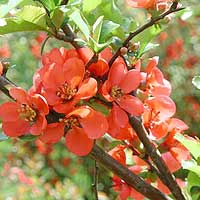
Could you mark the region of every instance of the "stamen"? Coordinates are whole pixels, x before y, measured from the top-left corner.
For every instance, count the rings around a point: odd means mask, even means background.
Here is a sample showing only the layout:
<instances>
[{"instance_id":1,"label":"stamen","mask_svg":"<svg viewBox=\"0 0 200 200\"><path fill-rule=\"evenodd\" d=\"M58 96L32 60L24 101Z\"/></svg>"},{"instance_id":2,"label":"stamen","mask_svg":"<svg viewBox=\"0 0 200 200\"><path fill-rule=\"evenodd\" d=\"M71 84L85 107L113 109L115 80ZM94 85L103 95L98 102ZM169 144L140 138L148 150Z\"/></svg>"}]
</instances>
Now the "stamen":
<instances>
[{"instance_id":1,"label":"stamen","mask_svg":"<svg viewBox=\"0 0 200 200\"><path fill-rule=\"evenodd\" d=\"M19 117L26 120L26 121L30 121L31 122L35 121L35 120L37 116L37 112L28 105L24 104L23 105L22 103L21 108L18 109L19 115Z\"/></svg>"},{"instance_id":2,"label":"stamen","mask_svg":"<svg viewBox=\"0 0 200 200\"><path fill-rule=\"evenodd\" d=\"M119 99L120 98L124 95L124 91L119 87L117 86L113 86L110 93L113 98L115 99Z\"/></svg>"},{"instance_id":3,"label":"stamen","mask_svg":"<svg viewBox=\"0 0 200 200\"><path fill-rule=\"evenodd\" d=\"M60 118L59 121L65 123L66 127L69 129L74 128L72 127L76 126L80 127L80 124L78 118L74 116L70 116L69 118Z\"/></svg>"},{"instance_id":4,"label":"stamen","mask_svg":"<svg viewBox=\"0 0 200 200\"><path fill-rule=\"evenodd\" d=\"M56 93L56 95L62 99L64 101L68 101L72 99L75 94L76 94L77 90L76 88L70 88L72 87L68 84L66 83L64 84L60 87L58 89Z\"/></svg>"}]
</instances>

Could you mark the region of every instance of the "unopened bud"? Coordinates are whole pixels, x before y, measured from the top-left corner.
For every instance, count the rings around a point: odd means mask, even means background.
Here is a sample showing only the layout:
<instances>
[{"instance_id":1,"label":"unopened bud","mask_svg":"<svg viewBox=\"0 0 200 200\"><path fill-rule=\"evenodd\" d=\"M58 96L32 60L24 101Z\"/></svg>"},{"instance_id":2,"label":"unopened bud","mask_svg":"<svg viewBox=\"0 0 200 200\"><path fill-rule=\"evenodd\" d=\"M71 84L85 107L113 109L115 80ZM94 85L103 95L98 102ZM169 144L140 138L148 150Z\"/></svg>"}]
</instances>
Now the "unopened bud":
<instances>
[{"instance_id":1,"label":"unopened bud","mask_svg":"<svg viewBox=\"0 0 200 200\"><path fill-rule=\"evenodd\" d=\"M127 54L128 50L126 47L122 47L120 50L120 55L122 55L122 56Z\"/></svg>"}]
</instances>

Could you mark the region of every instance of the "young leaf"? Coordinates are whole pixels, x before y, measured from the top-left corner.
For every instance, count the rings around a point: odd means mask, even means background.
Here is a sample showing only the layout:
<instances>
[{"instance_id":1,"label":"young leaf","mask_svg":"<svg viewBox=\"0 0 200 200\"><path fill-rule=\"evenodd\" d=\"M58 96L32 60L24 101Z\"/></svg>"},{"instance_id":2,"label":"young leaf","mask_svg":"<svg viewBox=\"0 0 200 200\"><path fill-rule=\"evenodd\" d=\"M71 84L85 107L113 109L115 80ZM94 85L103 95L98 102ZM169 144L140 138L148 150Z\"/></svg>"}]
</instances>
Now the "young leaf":
<instances>
[{"instance_id":1,"label":"young leaf","mask_svg":"<svg viewBox=\"0 0 200 200\"><path fill-rule=\"evenodd\" d=\"M111 33L119 27L120 27L120 24L115 23L111 21L107 21L109 20L105 21L104 21L102 26L99 42L101 43L105 42L107 38L108 38Z\"/></svg>"},{"instance_id":2,"label":"young leaf","mask_svg":"<svg viewBox=\"0 0 200 200\"><path fill-rule=\"evenodd\" d=\"M83 12L89 13L90 12L95 9L95 8L101 4L102 0L83 0Z\"/></svg>"},{"instance_id":3,"label":"young leaf","mask_svg":"<svg viewBox=\"0 0 200 200\"><path fill-rule=\"evenodd\" d=\"M175 139L182 143L190 152L194 157L197 161L198 157L200 157L200 142L187 139L187 138L180 134L176 134L175 137Z\"/></svg>"},{"instance_id":4,"label":"young leaf","mask_svg":"<svg viewBox=\"0 0 200 200\"><path fill-rule=\"evenodd\" d=\"M200 89L200 76L195 76L192 80L193 85L198 89Z\"/></svg>"},{"instance_id":5,"label":"young leaf","mask_svg":"<svg viewBox=\"0 0 200 200\"><path fill-rule=\"evenodd\" d=\"M0 5L0 18L2 18L6 16L9 12L11 10L17 6L24 1L26 0L18 0L12 1L14 0L9 0L8 3Z\"/></svg>"},{"instance_id":6,"label":"young leaf","mask_svg":"<svg viewBox=\"0 0 200 200\"><path fill-rule=\"evenodd\" d=\"M47 15L46 17L46 12L44 8L35 6L25 6L16 14L17 18L18 18L31 23L34 24L35 24L46 29L47 28L46 19Z\"/></svg>"},{"instance_id":7,"label":"young leaf","mask_svg":"<svg viewBox=\"0 0 200 200\"><path fill-rule=\"evenodd\" d=\"M81 15L79 10L75 10L72 14L69 15L70 19L75 23L84 35L86 37L87 41L89 41L90 33L90 32L89 28L87 24L83 19Z\"/></svg>"},{"instance_id":8,"label":"young leaf","mask_svg":"<svg viewBox=\"0 0 200 200\"><path fill-rule=\"evenodd\" d=\"M62 9L56 8L52 11L51 16L51 18L52 22L55 26L58 31L59 29L62 24L64 20L64 15L63 11L60 10Z\"/></svg>"},{"instance_id":9,"label":"young leaf","mask_svg":"<svg viewBox=\"0 0 200 200\"><path fill-rule=\"evenodd\" d=\"M92 32L93 34L93 38L98 44L99 42L99 40L101 32L103 22L103 18L105 17L101 16L100 16L93 25L92 30L93 28Z\"/></svg>"}]
</instances>

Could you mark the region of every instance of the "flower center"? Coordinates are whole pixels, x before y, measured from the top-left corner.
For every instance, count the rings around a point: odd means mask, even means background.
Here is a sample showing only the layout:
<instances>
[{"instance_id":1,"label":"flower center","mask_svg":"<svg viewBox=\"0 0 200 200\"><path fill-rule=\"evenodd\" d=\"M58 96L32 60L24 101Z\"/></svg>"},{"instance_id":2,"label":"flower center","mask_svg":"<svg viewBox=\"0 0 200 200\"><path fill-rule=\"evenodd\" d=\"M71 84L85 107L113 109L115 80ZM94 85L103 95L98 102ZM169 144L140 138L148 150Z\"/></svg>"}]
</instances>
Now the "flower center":
<instances>
[{"instance_id":1,"label":"flower center","mask_svg":"<svg viewBox=\"0 0 200 200\"><path fill-rule=\"evenodd\" d=\"M30 105L23 104L22 103L21 108L18 109L19 114L20 118L27 120L25 121L29 121L31 122L35 121L35 120L37 116L37 115L36 111L29 106Z\"/></svg>"},{"instance_id":2,"label":"flower center","mask_svg":"<svg viewBox=\"0 0 200 200\"><path fill-rule=\"evenodd\" d=\"M74 88L70 88L72 87L68 84L66 83L64 84L60 87L58 89L56 93L56 95L62 99L63 101L67 101L71 100L76 93L77 91L77 89L76 88L72 89Z\"/></svg>"},{"instance_id":3,"label":"flower center","mask_svg":"<svg viewBox=\"0 0 200 200\"><path fill-rule=\"evenodd\" d=\"M119 87L117 86L113 86L110 93L113 98L115 99L119 99L120 98L124 95L124 91Z\"/></svg>"},{"instance_id":4,"label":"flower center","mask_svg":"<svg viewBox=\"0 0 200 200\"><path fill-rule=\"evenodd\" d=\"M75 126L79 126L80 128L80 124L78 118L74 116L70 116L69 118L63 118L59 119L59 121L65 123L66 127L66 128L70 129L74 127Z\"/></svg>"}]
</instances>

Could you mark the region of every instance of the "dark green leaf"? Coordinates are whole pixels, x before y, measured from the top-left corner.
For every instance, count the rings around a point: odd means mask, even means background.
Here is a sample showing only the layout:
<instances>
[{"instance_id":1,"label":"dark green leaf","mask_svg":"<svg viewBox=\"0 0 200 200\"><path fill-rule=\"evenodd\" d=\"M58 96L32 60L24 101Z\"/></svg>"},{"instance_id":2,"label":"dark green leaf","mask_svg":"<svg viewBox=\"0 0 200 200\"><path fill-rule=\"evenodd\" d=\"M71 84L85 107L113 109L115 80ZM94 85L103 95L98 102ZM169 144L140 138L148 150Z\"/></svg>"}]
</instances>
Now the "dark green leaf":
<instances>
[{"instance_id":1,"label":"dark green leaf","mask_svg":"<svg viewBox=\"0 0 200 200\"><path fill-rule=\"evenodd\" d=\"M57 30L59 30L59 29L62 24L64 20L64 15L63 11L62 11L58 8L56 8L56 9L52 11L51 16L52 23L54 24Z\"/></svg>"},{"instance_id":2,"label":"dark green leaf","mask_svg":"<svg viewBox=\"0 0 200 200\"><path fill-rule=\"evenodd\" d=\"M90 30L87 23L85 21L81 15L79 10L75 10L72 14L69 15L70 19L75 23L84 35L86 37L87 41L89 41L90 35Z\"/></svg>"},{"instance_id":3,"label":"dark green leaf","mask_svg":"<svg viewBox=\"0 0 200 200\"><path fill-rule=\"evenodd\" d=\"M25 135L21 136L18 138L24 141L32 141L38 138L36 137L38 136L30 135Z\"/></svg>"},{"instance_id":4,"label":"dark green leaf","mask_svg":"<svg viewBox=\"0 0 200 200\"><path fill-rule=\"evenodd\" d=\"M105 21L104 20L102 27L99 42L100 40L100 44L101 43L105 42L107 38L108 38L111 33L119 27L120 27L120 25L111 21L107 21L109 20Z\"/></svg>"}]
</instances>

